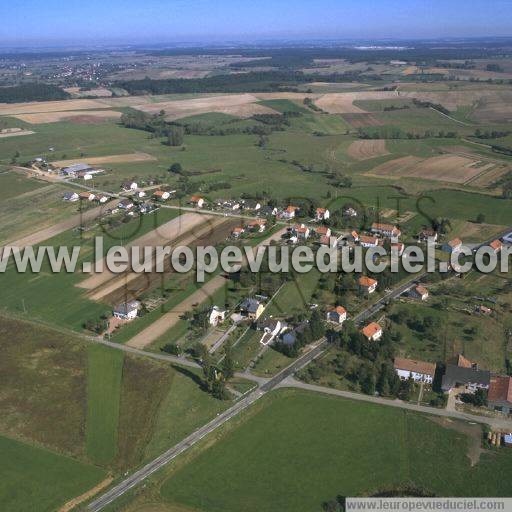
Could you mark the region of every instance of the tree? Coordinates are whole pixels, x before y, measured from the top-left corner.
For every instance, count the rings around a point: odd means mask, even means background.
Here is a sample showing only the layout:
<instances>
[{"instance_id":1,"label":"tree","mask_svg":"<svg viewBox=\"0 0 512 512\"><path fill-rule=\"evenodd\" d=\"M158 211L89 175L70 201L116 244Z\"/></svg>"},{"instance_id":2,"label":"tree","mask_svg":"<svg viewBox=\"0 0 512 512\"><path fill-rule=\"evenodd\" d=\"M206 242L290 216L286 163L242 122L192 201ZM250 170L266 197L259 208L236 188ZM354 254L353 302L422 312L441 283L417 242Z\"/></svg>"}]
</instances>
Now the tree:
<instances>
[{"instance_id":1,"label":"tree","mask_svg":"<svg viewBox=\"0 0 512 512\"><path fill-rule=\"evenodd\" d=\"M476 218L476 223L480 224L484 223L486 219L484 214L483 213L479 213Z\"/></svg>"},{"instance_id":2,"label":"tree","mask_svg":"<svg viewBox=\"0 0 512 512\"><path fill-rule=\"evenodd\" d=\"M181 352L181 349L178 344L174 343L166 343L161 349L161 351L177 356L179 356Z\"/></svg>"},{"instance_id":3,"label":"tree","mask_svg":"<svg viewBox=\"0 0 512 512\"><path fill-rule=\"evenodd\" d=\"M181 174L183 170L181 164L176 162L177 163L173 163L169 168L169 172L177 174Z\"/></svg>"},{"instance_id":4,"label":"tree","mask_svg":"<svg viewBox=\"0 0 512 512\"><path fill-rule=\"evenodd\" d=\"M231 379L234 375L235 371L235 365L232 354L232 346L231 342L228 342L225 348L225 353L221 368L225 379L227 380Z\"/></svg>"},{"instance_id":5,"label":"tree","mask_svg":"<svg viewBox=\"0 0 512 512\"><path fill-rule=\"evenodd\" d=\"M173 147L182 145L184 141L184 131L183 127L175 125L171 125L169 129L168 134L168 145Z\"/></svg>"}]
</instances>

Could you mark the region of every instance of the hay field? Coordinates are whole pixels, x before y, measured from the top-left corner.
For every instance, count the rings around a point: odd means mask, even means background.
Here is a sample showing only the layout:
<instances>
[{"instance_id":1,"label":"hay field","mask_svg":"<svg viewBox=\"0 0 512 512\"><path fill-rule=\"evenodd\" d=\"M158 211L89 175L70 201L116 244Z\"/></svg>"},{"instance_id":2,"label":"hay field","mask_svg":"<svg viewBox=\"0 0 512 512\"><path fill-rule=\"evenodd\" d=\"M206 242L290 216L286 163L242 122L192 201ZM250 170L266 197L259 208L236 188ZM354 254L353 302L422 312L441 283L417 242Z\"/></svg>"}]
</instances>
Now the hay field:
<instances>
[{"instance_id":1,"label":"hay field","mask_svg":"<svg viewBox=\"0 0 512 512\"><path fill-rule=\"evenodd\" d=\"M352 104L357 100L379 100L394 99L398 97L397 93L393 91L361 91L357 92L335 93L329 93L322 96L315 101L316 106L329 113L350 114L363 114L368 112Z\"/></svg>"},{"instance_id":2,"label":"hay field","mask_svg":"<svg viewBox=\"0 0 512 512\"><path fill-rule=\"evenodd\" d=\"M112 97L112 92L108 89L102 87L86 90L81 91L79 87L71 87L63 89L70 94L75 98L89 97L93 96L100 97Z\"/></svg>"},{"instance_id":3,"label":"hay field","mask_svg":"<svg viewBox=\"0 0 512 512\"><path fill-rule=\"evenodd\" d=\"M153 103L134 106L137 109L147 113L153 114L164 110L166 114L166 119L172 120L210 112L217 112L232 115L239 117L249 117L255 114L276 114L277 112L270 108L256 103L260 100L252 94L238 94L236 95L227 95L171 101Z\"/></svg>"},{"instance_id":4,"label":"hay field","mask_svg":"<svg viewBox=\"0 0 512 512\"><path fill-rule=\"evenodd\" d=\"M78 124L87 124L97 122L101 122L110 119L119 119L123 113L111 110L90 110L84 111L63 111L30 113L18 114L12 116L29 124L39 124L60 122L65 121L74 122Z\"/></svg>"},{"instance_id":5,"label":"hay field","mask_svg":"<svg viewBox=\"0 0 512 512\"><path fill-rule=\"evenodd\" d=\"M87 110L101 109L106 108L104 104L98 101L89 99L72 99L70 100L38 102L14 103L0 103L0 115L13 115L29 113L57 112L64 111Z\"/></svg>"},{"instance_id":6,"label":"hay field","mask_svg":"<svg viewBox=\"0 0 512 512\"><path fill-rule=\"evenodd\" d=\"M347 151L348 156L357 160L364 160L374 158L380 156L389 154L386 148L386 141L382 139L377 139L373 140L366 140L354 141L349 147Z\"/></svg>"},{"instance_id":7,"label":"hay field","mask_svg":"<svg viewBox=\"0 0 512 512\"><path fill-rule=\"evenodd\" d=\"M6 132L0 131L0 138L5 138L33 134L34 132L30 130L18 130L20 131L16 131Z\"/></svg>"},{"instance_id":8,"label":"hay field","mask_svg":"<svg viewBox=\"0 0 512 512\"><path fill-rule=\"evenodd\" d=\"M359 128L371 126L381 126L385 124L376 117L370 113L349 113L345 114L342 114L341 117L354 128Z\"/></svg>"},{"instance_id":9,"label":"hay field","mask_svg":"<svg viewBox=\"0 0 512 512\"><path fill-rule=\"evenodd\" d=\"M54 164L60 167L69 166L81 162L85 160L89 165L93 165L113 163L129 163L147 161L153 161L157 158L147 153L138 152L132 153L115 155L95 157L80 159L76 159L60 160L52 162Z\"/></svg>"},{"instance_id":10,"label":"hay field","mask_svg":"<svg viewBox=\"0 0 512 512\"><path fill-rule=\"evenodd\" d=\"M482 173L482 168L477 166L478 161L467 157L452 154L450 155L442 155L425 159L412 156L402 157L382 164L371 170L367 175L390 178L409 177L463 184Z\"/></svg>"}]
</instances>

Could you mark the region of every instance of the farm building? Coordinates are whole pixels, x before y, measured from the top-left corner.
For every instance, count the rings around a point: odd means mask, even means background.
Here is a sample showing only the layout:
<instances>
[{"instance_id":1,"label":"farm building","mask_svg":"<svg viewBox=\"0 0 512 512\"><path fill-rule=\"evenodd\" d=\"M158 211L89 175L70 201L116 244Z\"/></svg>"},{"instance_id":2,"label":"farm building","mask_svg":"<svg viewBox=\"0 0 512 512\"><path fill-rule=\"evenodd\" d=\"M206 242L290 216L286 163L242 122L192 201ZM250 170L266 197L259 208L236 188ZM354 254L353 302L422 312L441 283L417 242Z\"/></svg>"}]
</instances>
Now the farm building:
<instances>
[{"instance_id":1,"label":"farm building","mask_svg":"<svg viewBox=\"0 0 512 512\"><path fill-rule=\"evenodd\" d=\"M203 207L205 203L205 201L202 197L194 195L194 196L191 197L190 202L193 205L199 208Z\"/></svg>"},{"instance_id":2,"label":"farm building","mask_svg":"<svg viewBox=\"0 0 512 512\"><path fill-rule=\"evenodd\" d=\"M153 193L153 197L158 200L164 201L170 198L170 192L158 190Z\"/></svg>"},{"instance_id":3,"label":"farm building","mask_svg":"<svg viewBox=\"0 0 512 512\"><path fill-rule=\"evenodd\" d=\"M63 199L64 201L75 202L79 200L80 198L79 194L78 194L75 192L67 192L63 194Z\"/></svg>"},{"instance_id":4,"label":"farm building","mask_svg":"<svg viewBox=\"0 0 512 512\"><path fill-rule=\"evenodd\" d=\"M61 170L62 174L63 174L69 177L76 177L80 172L89 171L90 174L91 167L87 164L83 163L78 163L71 165L72 166L65 167Z\"/></svg>"},{"instance_id":5,"label":"farm building","mask_svg":"<svg viewBox=\"0 0 512 512\"><path fill-rule=\"evenodd\" d=\"M371 227L371 232L377 234L391 238L392 240L396 240L400 237L401 233L400 229L398 227L391 224L379 223L374 222Z\"/></svg>"},{"instance_id":6,"label":"farm building","mask_svg":"<svg viewBox=\"0 0 512 512\"><path fill-rule=\"evenodd\" d=\"M358 240L362 247L367 248L373 247L377 247L379 243L379 239L376 237L369 236L363 235L359 236L354 232L357 236L356 242Z\"/></svg>"},{"instance_id":7,"label":"farm building","mask_svg":"<svg viewBox=\"0 0 512 512\"><path fill-rule=\"evenodd\" d=\"M509 415L512 411L512 378L509 376L495 376L491 378L489 387L487 400L489 409L502 412Z\"/></svg>"},{"instance_id":8,"label":"farm building","mask_svg":"<svg viewBox=\"0 0 512 512\"><path fill-rule=\"evenodd\" d=\"M436 243L438 239L438 234L434 229L430 228L425 228L419 233L418 237L418 241L422 242L431 243Z\"/></svg>"},{"instance_id":9,"label":"farm building","mask_svg":"<svg viewBox=\"0 0 512 512\"><path fill-rule=\"evenodd\" d=\"M331 322L338 324L342 324L346 320L347 316L347 312L345 308L341 306L337 306L329 309L326 314L326 321Z\"/></svg>"},{"instance_id":10,"label":"farm building","mask_svg":"<svg viewBox=\"0 0 512 512\"><path fill-rule=\"evenodd\" d=\"M421 285L418 285L414 287L409 291L409 296L416 299L421 300L423 301L428 299L429 295L428 291L425 287Z\"/></svg>"},{"instance_id":11,"label":"farm building","mask_svg":"<svg viewBox=\"0 0 512 512\"><path fill-rule=\"evenodd\" d=\"M267 222L265 219L256 219L256 220L249 222L248 225L249 230L254 231L261 232L265 231Z\"/></svg>"},{"instance_id":12,"label":"farm building","mask_svg":"<svg viewBox=\"0 0 512 512\"><path fill-rule=\"evenodd\" d=\"M361 331L362 334L370 341L378 341L382 336L383 332L381 326L377 323L375 322L371 322L371 323L365 326Z\"/></svg>"},{"instance_id":13,"label":"farm building","mask_svg":"<svg viewBox=\"0 0 512 512\"><path fill-rule=\"evenodd\" d=\"M321 237L324 236L330 237L331 235L331 229L328 227L324 226L320 226L314 229L317 235Z\"/></svg>"},{"instance_id":14,"label":"farm building","mask_svg":"<svg viewBox=\"0 0 512 512\"><path fill-rule=\"evenodd\" d=\"M452 253L459 252L462 246L462 240L458 238L454 238L456 239L451 240L444 244L442 248L444 252Z\"/></svg>"},{"instance_id":15,"label":"farm building","mask_svg":"<svg viewBox=\"0 0 512 512\"><path fill-rule=\"evenodd\" d=\"M474 393L478 388L488 389L490 384L490 372L486 370L479 370L475 364L471 367L466 367L448 364L442 379L442 391L449 392L452 388L464 387L466 392Z\"/></svg>"},{"instance_id":16,"label":"farm building","mask_svg":"<svg viewBox=\"0 0 512 512\"><path fill-rule=\"evenodd\" d=\"M125 320L134 320L137 316L140 305L139 301L131 301L120 304L114 308L113 312L113 316L120 319Z\"/></svg>"},{"instance_id":17,"label":"farm building","mask_svg":"<svg viewBox=\"0 0 512 512\"><path fill-rule=\"evenodd\" d=\"M397 374L402 381L411 378L416 382L421 382L431 384L435 376L436 364L422 361L403 358L394 358L394 367Z\"/></svg>"},{"instance_id":18,"label":"farm building","mask_svg":"<svg viewBox=\"0 0 512 512\"><path fill-rule=\"evenodd\" d=\"M94 194L91 192L81 192L79 195L80 200L93 201L95 198L95 194Z\"/></svg>"},{"instance_id":19,"label":"farm building","mask_svg":"<svg viewBox=\"0 0 512 512\"><path fill-rule=\"evenodd\" d=\"M326 220L329 219L330 215L330 213L328 209L324 208L316 208L315 215L315 219L318 221Z\"/></svg>"}]
</instances>

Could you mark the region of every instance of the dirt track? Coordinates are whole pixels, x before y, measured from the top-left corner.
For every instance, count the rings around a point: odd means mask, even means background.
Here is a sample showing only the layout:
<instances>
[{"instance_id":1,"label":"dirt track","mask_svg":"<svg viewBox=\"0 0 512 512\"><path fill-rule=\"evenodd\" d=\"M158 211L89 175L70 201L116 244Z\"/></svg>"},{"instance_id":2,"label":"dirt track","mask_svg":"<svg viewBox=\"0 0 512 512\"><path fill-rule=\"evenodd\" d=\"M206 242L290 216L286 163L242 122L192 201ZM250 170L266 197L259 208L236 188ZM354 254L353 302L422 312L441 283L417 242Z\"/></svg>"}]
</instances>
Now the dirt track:
<instances>
[{"instance_id":1,"label":"dirt track","mask_svg":"<svg viewBox=\"0 0 512 512\"><path fill-rule=\"evenodd\" d=\"M78 226L83 223L98 219L104 211L109 208L113 208L120 200L114 200L99 207L97 207L75 215L59 223L26 236L10 243L7 245L20 248L28 246L35 246L53 237Z\"/></svg>"},{"instance_id":2,"label":"dirt track","mask_svg":"<svg viewBox=\"0 0 512 512\"><path fill-rule=\"evenodd\" d=\"M192 310L194 304L203 302L207 299L226 283L226 279L220 275L213 278L202 286L169 312L163 315L151 325L129 340L126 344L131 347L142 349L148 346L154 341L164 334L179 321L181 315L186 311ZM278 241L287 228L283 228L271 236L266 239L256 247L268 245L273 241Z\"/></svg>"},{"instance_id":3,"label":"dirt track","mask_svg":"<svg viewBox=\"0 0 512 512\"><path fill-rule=\"evenodd\" d=\"M94 165L112 163L116 163L150 161L156 160L156 158L148 153L137 152L133 153L88 158L80 159L74 159L62 160L51 162L54 164L61 167L73 165L78 162L84 161L90 165Z\"/></svg>"}]
</instances>

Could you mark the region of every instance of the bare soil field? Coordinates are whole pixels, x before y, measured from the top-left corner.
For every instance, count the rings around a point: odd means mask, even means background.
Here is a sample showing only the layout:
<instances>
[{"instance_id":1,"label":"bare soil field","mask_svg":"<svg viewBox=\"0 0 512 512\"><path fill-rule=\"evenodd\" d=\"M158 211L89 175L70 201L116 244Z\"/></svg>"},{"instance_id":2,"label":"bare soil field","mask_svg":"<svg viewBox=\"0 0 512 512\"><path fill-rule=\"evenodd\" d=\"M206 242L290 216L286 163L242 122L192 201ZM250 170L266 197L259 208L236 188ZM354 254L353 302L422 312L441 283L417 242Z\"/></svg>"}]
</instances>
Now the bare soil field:
<instances>
[{"instance_id":1,"label":"bare soil field","mask_svg":"<svg viewBox=\"0 0 512 512\"><path fill-rule=\"evenodd\" d=\"M348 147L347 152L348 156L357 160L364 160L374 158L380 156L389 154L386 148L386 141L382 139L375 139L371 140L365 140L355 141Z\"/></svg>"},{"instance_id":2,"label":"bare soil field","mask_svg":"<svg viewBox=\"0 0 512 512\"><path fill-rule=\"evenodd\" d=\"M13 115L29 113L57 112L62 111L89 110L106 108L104 104L98 101L89 99L72 99L70 100L38 102L14 103L0 103L0 115Z\"/></svg>"},{"instance_id":3,"label":"bare soil field","mask_svg":"<svg viewBox=\"0 0 512 512\"><path fill-rule=\"evenodd\" d=\"M341 117L353 127L358 128L370 126L380 126L384 124L372 114L368 113L352 113L350 114L342 114Z\"/></svg>"},{"instance_id":4,"label":"bare soil field","mask_svg":"<svg viewBox=\"0 0 512 512\"><path fill-rule=\"evenodd\" d=\"M369 174L374 176L394 178L401 177L411 177L462 184L473 178L483 171L476 164L477 160L457 155L441 155L425 159L417 157L411 156L401 158L384 163L371 170Z\"/></svg>"},{"instance_id":5,"label":"bare soil field","mask_svg":"<svg viewBox=\"0 0 512 512\"><path fill-rule=\"evenodd\" d=\"M99 97L112 97L112 92L108 89L100 87L101 88L96 88L88 90L81 91L79 87L71 87L63 89L70 94L75 98L92 97L92 96Z\"/></svg>"},{"instance_id":6,"label":"bare soil field","mask_svg":"<svg viewBox=\"0 0 512 512\"><path fill-rule=\"evenodd\" d=\"M136 152L137 153L132 153L116 155L112 155L99 157L84 158L88 165L92 165L114 163L126 163L146 161L153 161L157 159L148 153ZM53 162L52 163L58 166L63 167L75 164L76 163L84 161L84 159L71 159L67 160L61 160Z\"/></svg>"},{"instance_id":7,"label":"bare soil field","mask_svg":"<svg viewBox=\"0 0 512 512\"><path fill-rule=\"evenodd\" d=\"M271 113L276 114L277 112L270 108L256 103L260 100L252 94L234 94L232 95L227 95L162 102L152 103L147 103L143 105L134 105L135 108L144 112L153 114L164 110L166 113L166 118L172 120L199 114L211 112L216 112L228 114L240 117L249 117L255 114Z\"/></svg>"},{"instance_id":8,"label":"bare soil field","mask_svg":"<svg viewBox=\"0 0 512 512\"><path fill-rule=\"evenodd\" d=\"M361 91L357 92L335 93L325 94L315 101L316 106L329 113L350 114L362 114L367 113L366 111L353 105L353 102L357 100L384 100L397 98L398 94L393 91Z\"/></svg>"},{"instance_id":9,"label":"bare soil field","mask_svg":"<svg viewBox=\"0 0 512 512\"><path fill-rule=\"evenodd\" d=\"M111 110L90 110L88 111L56 111L33 113L16 114L12 116L30 124L40 124L67 121L79 124L89 124L101 122L111 119L119 119L123 113Z\"/></svg>"},{"instance_id":10,"label":"bare soil field","mask_svg":"<svg viewBox=\"0 0 512 512\"><path fill-rule=\"evenodd\" d=\"M181 315L186 311L193 309L194 304L202 303L210 297L226 283L226 279L221 275L213 278L202 286L169 312L163 315L151 325L129 340L126 345L137 348L143 349L163 335L180 320ZM279 240L287 228L283 228L263 241L257 246L267 246L273 241Z\"/></svg>"},{"instance_id":11,"label":"bare soil field","mask_svg":"<svg viewBox=\"0 0 512 512\"><path fill-rule=\"evenodd\" d=\"M36 133L30 130L18 130L20 131L4 132L0 131L0 138L5 138L19 136L27 135Z\"/></svg>"}]
</instances>

